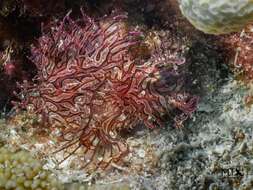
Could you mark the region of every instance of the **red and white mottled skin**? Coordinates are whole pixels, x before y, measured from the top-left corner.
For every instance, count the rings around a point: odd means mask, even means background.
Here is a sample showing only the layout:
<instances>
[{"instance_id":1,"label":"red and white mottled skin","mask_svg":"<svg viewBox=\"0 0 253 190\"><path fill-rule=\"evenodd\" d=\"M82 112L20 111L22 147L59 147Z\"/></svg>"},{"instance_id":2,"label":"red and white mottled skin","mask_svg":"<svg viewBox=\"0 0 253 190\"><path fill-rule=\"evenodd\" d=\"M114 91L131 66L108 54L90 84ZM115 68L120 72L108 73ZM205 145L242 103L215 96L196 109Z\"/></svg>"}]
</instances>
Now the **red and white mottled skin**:
<instances>
[{"instance_id":1,"label":"red and white mottled skin","mask_svg":"<svg viewBox=\"0 0 253 190\"><path fill-rule=\"evenodd\" d=\"M64 160L76 152L82 150L83 154L84 166L92 165L93 169L100 168L104 169L112 162L118 162L129 152L127 144L120 137L118 133L122 128L131 128L141 123L150 128L164 124L162 117L176 108L183 113L175 119L179 125L196 109L197 97L190 98L187 94L174 92L161 78L160 71L160 63L153 62L137 63L131 54L130 48L138 44L138 32L129 32L124 21L126 15L111 16L95 21L85 16L81 21L74 21L67 15L63 21L52 27L50 32L44 34L38 41L38 45L32 48L33 60L38 69L37 83L31 86L23 84L23 92L24 96L23 105L32 105L35 112L44 116L53 130L58 129L61 133L61 140L67 143L60 150L68 150L68 154ZM177 75L172 66L164 71L166 77Z\"/></svg>"}]
</instances>

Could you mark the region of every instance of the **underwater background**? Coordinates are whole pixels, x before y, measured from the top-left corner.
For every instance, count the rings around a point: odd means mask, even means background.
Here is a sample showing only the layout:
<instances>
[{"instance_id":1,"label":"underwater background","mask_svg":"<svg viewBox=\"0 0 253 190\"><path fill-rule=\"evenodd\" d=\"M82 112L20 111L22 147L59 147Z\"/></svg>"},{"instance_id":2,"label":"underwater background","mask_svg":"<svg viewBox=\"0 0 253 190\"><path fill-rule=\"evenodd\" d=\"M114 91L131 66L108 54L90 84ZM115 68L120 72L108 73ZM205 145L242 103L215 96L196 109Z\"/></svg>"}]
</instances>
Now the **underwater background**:
<instances>
[{"instance_id":1,"label":"underwater background","mask_svg":"<svg viewBox=\"0 0 253 190\"><path fill-rule=\"evenodd\" d=\"M130 189L143 190L229 190L233 189L248 190L253 189L253 110L252 106L253 100L253 2L248 0L71 0L0 0L0 189L7 190L82 190L91 189L126 190Z\"/></svg>"}]
</instances>

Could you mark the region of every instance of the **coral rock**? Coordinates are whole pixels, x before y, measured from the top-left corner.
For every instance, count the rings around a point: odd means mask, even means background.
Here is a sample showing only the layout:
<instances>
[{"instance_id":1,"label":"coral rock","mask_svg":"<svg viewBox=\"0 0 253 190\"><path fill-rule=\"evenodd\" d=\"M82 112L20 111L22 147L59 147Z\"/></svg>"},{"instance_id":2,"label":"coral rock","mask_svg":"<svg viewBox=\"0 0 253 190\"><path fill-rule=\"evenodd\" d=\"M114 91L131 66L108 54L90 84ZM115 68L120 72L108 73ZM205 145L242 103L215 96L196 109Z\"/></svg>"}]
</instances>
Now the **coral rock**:
<instances>
[{"instance_id":1,"label":"coral rock","mask_svg":"<svg viewBox=\"0 0 253 190\"><path fill-rule=\"evenodd\" d=\"M22 150L16 151L12 148L6 147L1 147L0 150L0 186L1 190L5 190L24 189L28 190L35 189L39 189L50 190L55 189L59 190L63 189L63 185L59 182L56 177L52 175L49 171L42 168L43 164L31 156L27 151Z\"/></svg>"}]
</instances>

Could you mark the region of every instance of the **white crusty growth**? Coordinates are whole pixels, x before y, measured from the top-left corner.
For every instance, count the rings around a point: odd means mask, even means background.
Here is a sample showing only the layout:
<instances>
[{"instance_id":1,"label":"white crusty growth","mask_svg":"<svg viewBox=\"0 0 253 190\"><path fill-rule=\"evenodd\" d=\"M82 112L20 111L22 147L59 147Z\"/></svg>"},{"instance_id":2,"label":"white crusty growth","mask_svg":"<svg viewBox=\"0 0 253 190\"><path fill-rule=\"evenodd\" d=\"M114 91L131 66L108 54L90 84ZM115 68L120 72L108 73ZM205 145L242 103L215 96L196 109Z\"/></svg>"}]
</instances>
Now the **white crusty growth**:
<instances>
[{"instance_id":1,"label":"white crusty growth","mask_svg":"<svg viewBox=\"0 0 253 190\"><path fill-rule=\"evenodd\" d=\"M248 24L253 21L253 0L179 0L180 4L180 8L184 16L198 29L206 33L215 34L222 34L239 31L245 27Z\"/></svg>"}]
</instances>

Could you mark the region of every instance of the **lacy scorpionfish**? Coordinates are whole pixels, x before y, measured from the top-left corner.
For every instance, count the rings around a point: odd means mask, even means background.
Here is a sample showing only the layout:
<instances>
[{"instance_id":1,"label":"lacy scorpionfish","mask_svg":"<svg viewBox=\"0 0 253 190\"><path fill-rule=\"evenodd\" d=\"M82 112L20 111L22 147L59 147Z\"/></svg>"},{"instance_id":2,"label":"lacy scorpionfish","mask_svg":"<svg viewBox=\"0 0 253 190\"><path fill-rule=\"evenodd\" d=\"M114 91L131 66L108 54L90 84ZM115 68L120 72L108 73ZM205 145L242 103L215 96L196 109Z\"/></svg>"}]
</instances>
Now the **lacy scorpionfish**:
<instances>
[{"instance_id":1,"label":"lacy scorpionfish","mask_svg":"<svg viewBox=\"0 0 253 190\"><path fill-rule=\"evenodd\" d=\"M53 26L49 32L45 32L38 40L38 45L32 48L32 59L38 70L38 74L34 80L34 84L23 83L22 87L23 101L20 103L24 106L31 105L36 113L41 115L51 129L60 131L60 141L65 143L59 151L66 151L65 160L77 152L82 152L84 167L90 166L94 169L105 169L112 163L118 163L129 152L129 148L119 132L123 129L129 129L141 124L151 128L165 124L163 117L168 115L173 117L177 128L195 111L198 98L183 92L179 93L177 89L181 80L176 68L181 66L174 63L168 66L164 67L164 59L151 60L145 62L135 58L131 52L131 48L140 45L140 33L136 31L129 31L125 21L126 15L109 16L94 20L86 16L76 22L67 15L64 19Z\"/></svg>"}]
</instances>

